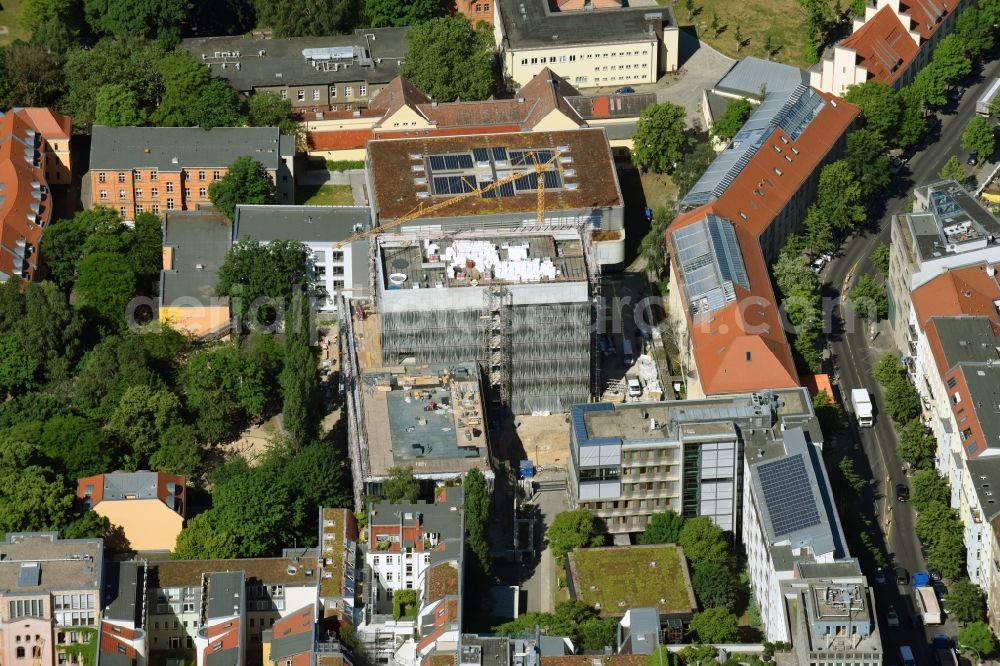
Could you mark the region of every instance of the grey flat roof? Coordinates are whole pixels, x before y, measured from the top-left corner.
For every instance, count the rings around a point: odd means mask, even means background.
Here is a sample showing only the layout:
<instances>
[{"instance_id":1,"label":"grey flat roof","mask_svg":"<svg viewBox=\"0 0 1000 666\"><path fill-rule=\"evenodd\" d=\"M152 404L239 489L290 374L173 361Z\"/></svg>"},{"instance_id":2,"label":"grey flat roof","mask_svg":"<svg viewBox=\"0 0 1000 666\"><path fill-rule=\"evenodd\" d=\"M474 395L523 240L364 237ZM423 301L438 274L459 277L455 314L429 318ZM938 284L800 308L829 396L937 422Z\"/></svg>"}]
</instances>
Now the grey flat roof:
<instances>
[{"instance_id":1,"label":"grey flat roof","mask_svg":"<svg viewBox=\"0 0 1000 666\"><path fill-rule=\"evenodd\" d=\"M737 60L720 80L713 86L713 90L734 95L753 98L759 100L767 94L784 91L790 91L801 85L809 85L808 72L792 66L751 56ZM764 89L765 95L761 94Z\"/></svg>"},{"instance_id":2,"label":"grey flat roof","mask_svg":"<svg viewBox=\"0 0 1000 666\"><path fill-rule=\"evenodd\" d=\"M501 637L481 636L473 634L462 634L461 639L461 650L462 658L460 663L477 663L483 666L509 666L511 659L511 639L507 637Z\"/></svg>"},{"instance_id":3,"label":"grey flat roof","mask_svg":"<svg viewBox=\"0 0 1000 666\"><path fill-rule=\"evenodd\" d=\"M314 642L313 632L304 632L294 633L290 635L272 638L271 645L271 657L272 661L283 659L312 650Z\"/></svg>"},{"instance_id":4,"label":"grey flat roof","mask_svg":"<svg viewBox=\"0 0 1000 666\"><path fill-rule=\"evenodd\" d=\"M181 298L193 298L206 305L215 297L219 271L231 246L231 222L224 216L216 212L193 211L170 211L164 217L164 246L173 248L173 269L161 271L161 303L168 306Z\"/></svg>"},{"instance_id":5,"label":"grey flat roof","mask_svg":"<svg viewBox=\"0 0 1000 666\"><path fill-rule=\"evenodd\" d=\"M637 92L632 94L592 96L580 95L565 96L565 100L583 119L600 121L607 118L638 117L647 107L656 103L656 94L649 92L641 93Z\"/></svg>"},{"instance_id":6,"label":"grey flat roof","mask_svg":"<svg viewBox=\"0 0 1000 666\"><path fill-rule=\"evenodd\" d=\"M158 497L158 472L138 471L136 472L121 472L107 473L103 475L103 491L102 500L122 500L128 495L133 495L137 499L152 499Z\"/></svg>"},{"instance_id":7,"label":"grey flat roof","mask_svg":"<svg viewBox=\"0 0 1000 666\"><path fill-rule=\"evenodd\" d=\"M94 170L126 170L138 168L154 168L160 171L171 172L194 168L228 168L238 157L251 156L270 170L277 170L282 157L292 158L293 146L288 140L280 141L280 130L275 127L219 127L210 129L175 127L110 127L95 125L92 129L92 137L89 169Z\"/></svg>"},{"instance_id":8,"label":"grey flat roof","mask_svg":"<svg viewBox=\"0 0 1000 666\"><path fill-rule=\"evenodd\" d=\"M105 597L104 619L134 622L136 627L142 626L143 619L141 611L145 566L140 567L140 563L135 561L127 562L109 562L105 570L105 594L109 595L114 594L113 598Z\"/></svg>"},{"instance_id":9,"label":"grey flat roof","mask_svg":"<svg viewBox=\"0 0 1000 666\"><path fill-rule=\"evenodd\" d=\"M986 362L990 359L997 359L997 349L1000 345L1000 339L994 331L991 318L983 316L958 316L956 317L932 317L931 320L934 324L949 369L962 362Z\"/></svg>"},{"instance_id":10,"label":"grey flat roof","mask_svg":"<svg viewBox=\"0 0 1000 666\"><path fill-rule=\"evenodd\" d=\"M356 225L361 225L362 230L370 229L370 208L361 206L314 206L292 205L242 205L237 207L234 222L234 239L249 237L264 243L276 240L294 240L304 242L339 242L354 234Z\"/></svg>"},{"instance_id":11,"label":"grey flat roof","mask_svg":"<svg viewBox=\"0 0 1000 666\"><path fill-rule=\"evenodd\" d=\"M426 532L439 534L439 546L431 551L431 565L453 560L461 561L464 535L463 524L460 519L463 509L464 493L461 487L448 488L445 500L434 503L425 502L394 504L386 502L373 503L369 515L369 525L416 526L422 523Z\"/></svg>"},{"instance_id":12,"label":"grey flat roof","mask_svg":"<svg viewBox=\"0 0 1000 666\"><path fill-rule=\"evenodd\" d=\"M863 573L856 558L850 558L850 559L834 562L823 563L819 562L802 562L798 563L798 568L801 578L848 578L863 577Z\"/></svg>"},{"instance_id":13,"label":"grey flat roof","mask_svg":"<svg viewBox=\"0 0 1000 666\"><path fill-rule=\"evenodd\" d=\"M4 542L0 543L0 590L9 595L30 594L54 590L98 590L103 564L103 545L101 539L80 539L60 540L56 532L34 532L30 533L8 533ZM22 574L22 569L34 572L29 576Z\"/></svg>"},{"instance_id":14,"label":"grey flat roof","mask_svg":"<svg viewBox=\"0 0 1000 666\"><path fill-rule=\"evenodd\" d=\"M228 572L215 572L209 573L207 611L207 618L219 618L234 615L239 615L243 604L241 600L243 596L244 586L244 571L230 571Z\"/></svg>"},{"instance_id":15,"label":"grey flat roof","mask_svg":"<svg viewBox=\"0 0 1000 666\"><path fill-rule=\"evenodd\" d=\"M985 447L992 449L1000 449L1000 363L963 363L960 364L970 395L970 403L974 408L981 428L983 432ZM959 428L964 427L959 423Z\"/></svg>"},{"instance_id":16,"label":"grey flat roof","mask_svg":"<svg viewBox=\"0 0 1000 666\"><path fill-rule=\"evenodd\" d=\"M949 180L934 183L917 188L918 197L927 201L927 210L907 214L906 219L922 261L929 261L943 256L981 248L992 239L1000 238L1000 222L975 198L956 182Z\"/></svg>"},{"instance_id":17,"label":"grey flat roof","mask_svg":"<svg viewBox=\"0 0 1000 666\"><path fill-rule=\"evenodd\" d=\"M184 39L179 46L209 66L213 76L227 81L236 89L246 93L256 88L291 85L327 85L340 82L365 81L378 84L388 83L399 74L399 63L406 53L408 27L399 28L357 29L353 35L342 35L277 39L248 39L241 35ZM326 50L332 58L316 67L314 63L320 51L311 51L312 60L308 60L302 52L306 49Z\"/></svg>"},{"instance_id":18,"label":"grey flat roof","mask_svg":"<svg viewBox=\"0 0 1000 666\"><path fill-rule=\"evenodd\" d=\"M992 456L982 456L974 458L968 458L967 463L971 483L977 495L981 507L987 520L992 521L1000 512L1000 494L996 494L1000 489L1000 457Z\"/></svg>"},{"instance_id":19,"label":"grey flat roof","mask_svg":"<svg viewBox=\"0 0 1000 666\"><path fill-rule=\"evenodd\" d=\"M507 42L510 48L564 47L568 45L610 43L650 38L649 32L645 29L646 17L659 15L664 24L664 29L678 25L669 6L654 6L561 12L550 11L548 0L498 0L497 5L499 9Z\"/></svg>"}]
</instances>

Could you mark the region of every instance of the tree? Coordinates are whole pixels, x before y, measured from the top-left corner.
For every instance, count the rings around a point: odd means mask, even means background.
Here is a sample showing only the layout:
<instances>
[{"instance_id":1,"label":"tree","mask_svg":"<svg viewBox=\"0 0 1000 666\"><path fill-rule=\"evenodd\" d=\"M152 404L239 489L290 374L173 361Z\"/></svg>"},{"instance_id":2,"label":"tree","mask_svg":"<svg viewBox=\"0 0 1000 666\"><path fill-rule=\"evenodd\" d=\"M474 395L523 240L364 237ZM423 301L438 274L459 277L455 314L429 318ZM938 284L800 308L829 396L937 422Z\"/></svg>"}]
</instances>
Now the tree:
<instances>
[{"instance_id":1,"label":"tree","mask_svg":"<svg viewBox=\"0 0 1000 666\"><path fill-rule=\"evenodd\" d=\"M875 249L872 253L871 260L877 270L884 275L887 275L889 271L890 257L890 248L886 243L882 242Z\"/></svg>"},{"instance_id":2,"label":"tree","mask_svg":"<svg viewBox=\"0 0 1000 666\"><path fill-rule=\"evenodd\" d=\"M931 61L931 65L948 86L971 73L972 63L966 55L964 46L960 40L958 35L953 33L940 40L934 50Z\"/></svg>"},{"instance_id":3,"label":"tree","mask_svg":"<svg viewBox=\"0 0 1000 666\"><path fill-rule=\"evenodd\" d=\"M884 387L894 383L897 379L901 379L905 378L905 368L897 356L891 353L885 353L879 360L873 369L872 373L875 379Z\"/></svg>"},{"instance_id":4,"label":"tree","mask_svg":"<svg viewBox=\"0 0 1000 666\"><path fill-rule=\"evenodd\" d=\"M698 642L709 644L728 643L735 642L738 638L738 619L724 608L711 608L695 614L690 623L689 632Z\"/></svg>"},{"instance_id":5,"label":"tree","mask_svg":"<svg viewBox=\"0 0 1000 666\"><path fill-rule=\"evenodd\" d=\"M282 397L282 415L284 430L295 446L302 446L318 434L320 416L317 407L318 388L317 363L314 351L310 345L311 333L313 328L311 308L300 289L293 293L291 305L286 312L285 323L286 338L284 367L281 374Z\"/></svg>"},{"instance_id":6,"label":"tree","mask_svg":"<svg viewBox=\"0 0 1000 666\"><path fill-rule=\"evenodd\" d=\"M75 496L64 477L53 470L47 461L33 445L0 435L0 530L6 532L39 531L58 529L70 521Z\"/></svg>"},{"instance_id":7,"label":"tree","mask_svg":"<svg viewBox=\"0 0 1000 666\"><path fill-rule=\"evenodd\" d=\"M276 188L264 166L253 157L245 156L236 159L230 166L228 172L220 179L209 184L208 193L213 205L227 217L233 218L237 205L260 205L274 203L276 199Z\"/></svg>"},{"instance_id":8,"label":"tree","mask_svg":"<svg viewBox=\"0 0 1000 666\"><path fill-rule=\"evenodd\" d=\"M246 120L240 113L241 103L237 92L226 82L219 80L212 80L202 90L195 104L190 110L188 115L190 122L196 126L206 129L217 127L234 127L243 126Z\"/></svg>"},{"instance_id":9,"label":"tree","mask_svg":"<svg viewBox=\"0 0 1000 666\"><path fill-rule=\"evenodd\" d=\"M578 643L584 651L593 652L603 651L607 647L614 648L617 644L617 622L611 618L592 617L578 624L579 639Z\"/></svg>"},{"instance_id":10,"label":"tree","mask_svg":"<svg viewBox=\"0 0 1000 666\"><path fill-rule=\"evenodd\" d=\"M462 15L456 15L432 19L416 26L409 32L407 51L400 70L401 75L408 78L414 85L435 100L449 102L459 98L466 100L484 100L491 94L495 86L491 32L474 29Z\"/></svg>"},{"instance_id":11,"label":"tree","mask_svg":"<svg viewBox=\"0 0 1000 666\"><path fill-rule=\"evenodd\" d=\"M240 557L258 557L276 553L284 542L283 537L291 516L290 498L284 487L274 483L274 472L268 465L252 469L240 458L223 466L222 474L213 476L213 495L212 520L219 531L233 536Z\"/></svg>"},{"instance_id":12,"label":"tree","mask_svg":"<svg viewBox=\"0 0 1000 666\"><path fill-rule=\"evenodd\" d=\"M996 640L989 626L984 621L976 621L961 629L958 634L958 644L962 650L973 650L980 658L992 654L996 647Z\"/></svg>"},{"instance_id":13,"label":"tree","mask_svg":"<svg viewBox=\"0 0 1000 666\"><path fill-rule=\"evenodd\" d=\"M657 173L668 173L673 171L676 165L682 158L689 142L686 132L686 113L683 107L668 102L649 106L641 112L633 138L633 161L638 167L651 170Z\"/></svg>"},{"instance_id":14,"label":"tree","mask_svg":"<svg viewBox=\"0 0 1000 666\"><path fill-rule=\"evenodd\" d=\"M914 388L904 376L894 380L885 387L885 408L895 422L899 424L904 424L915 418L921 410L919 398Z\"/></svg>"},{"instance_id":15,"label":"tree","mask_svg":"<svg viewBox=\"0 0 1000 666\"><path fill-rule=\"evenodd\" d=\"M725 570L714 570L708 567L696 568L692 580L692 585L702 608L722 608L731 613L735 608L738 595L738 588L732 576Z\"/></svg>"},{"instance_id":16,"label":"tree","mask_svg":"<svg viewBox=\"0 0 1000 666\"><path fill-rule=\"evenodd\" d=\"M683 198L704 174L714 160L716 155L710 144L704 141L695 143L690 148L689 152L684 153L672 175L672 179L677 187L677 198Z\"/></svg>"},{"instance_id":17,"label":"tree","mask_svg":"<svg viewBox=\"0 0 1000 666\"><path fill-rule=\"evenodd\" d=\"M126 260L136 275L151 281L154 277L158 279L162 266L162 256L163 234L161 223L157 215L150 213L140 213L136 216L131 232L127 234L128 246L126 253Z\"/></svg>"},{"instance_id":18,"label":"tree","mask_svg":"<svg viewBox=\"0 0 1000 666\"><path fill-rule=\"evenodd\" d=\"M285 543L291 540L303 545L315 545L317 536L315 528L317 507L351 507L353 499L350 488L345 481L345 463L336 455L331 445L323 440L300 447L273 444L263 466L272 471L272 476L289 498L289 516L283 531Z\"/></svg>"},{"instance_id":19,"label":"tree","mask_svg":"<svg viewBox=\"0 0 1000 666\"><path fill-rule=\"evenodd\" d=\"M832 437L838 434L843 430L844 424L844 417L841 409L826 389L821 389L813 399L813 408L819 422L821 430L827 437Z\"/></svg>"},{"instance_id":20,"label":"tree","mask_svg":"<svg viewBox=\"0 0 1000 666\"><path fill-rule=\"evenodd\" d=\"M61 414L39 424L35 441L40 451L48 458L58 463L59 470L70 479L77 479L115 469L118 463L115 449L108 440L107 432L91 419L72 414Z\"/></svg>"},{"instance_id":21,"label":"tree","mask_svg":"<svg viewBox=\"0 0 1000 666\"><path fill-rule=\"evenodd\" d=\"M444 15L445 9L442 0L410 0L404 3L397 0L365 0L364 9L372 27L411 26Z\"/></svg>"},{"instance_id":22,"label":"tree","mask_svg":"<svg viewBox=\"0 0 1000 666\"><path fill-rule=\"evenodd\" d=\"M661 276L666 266L667 251L666 240L666 229L673 220L673 216L667 207L661 206L654 211L649 230L640 243L640 255L644 258L646 270L656 278Z\"/></svg>"},{"instance_id":23,"label":"tree","mask_svg":"<svg viewBox=\"0 0 1000 666\"><path fill-rule=\"evenodd\" d=\"M982 12L975 6L971 6L960 12L953 32L958 36L958 41L962 44L967 55L971 58L975 58L992 49L994 44L994 24L983 20Z\"/></svg>"},{"instance_id":24,"label":"tree","mask_svg":"<svg viewBox=\"0 0 1000 666\"><path fill-rule=\"evenodd\" d=\"M744 45L744 37L742 33L739 25L736 25L733 36L735 43L735 48L737 53L739 53Z\"/></svg>"},{"instance_id":25,"label":"tree","mask_svg":"<svg viewBox=\"0 0 1000 666\"><path fill-rule=\"evenodd\" d=\"M968 176L964 167L957 156L952 155L938 173L939 177L945 180L954 180L960 184L964 184L968 180Z\"/></svg>"},{"instance_id":26,"label":"tree","mask_svg":"<svg viewBox=\"0 0 1000 666\"><path fill-rule=\"evenodd\" d=\"M908 89L912 91L914 98L929 106L936 107L944 106L948 101L946 90L948 83L941 71L932 61L918 72Z\"/></svg>"},{"instance_id":27,"label":"tree","mask_svg":"<svg viewBox=\"0 0 1000 666\"><path fill-rule=\"evenodd\" d=\"M238 557L239 553L235 539L229 534L217 528L213 522L213 515L211 511L206 511L187 521L186 525L178 535L176 545L172 555L172 559L232 559Z\"/></svg>"},{"instance_id":28,"label":"tree","mask_svg":"<svg viewBox=\"0 0 1000 666\"><path fill-rule=\"evenodd\" d=\"M945 598L949 616L956 620L964 625L986 619L986 607L982 592L979 587L974 584L967 578L963 578L954 583Z\"/></svg>"},{"instance_id":29,"label":"tree","mask_svg":"<svg viewBox=\"0 0 1000 666\"><path fill-rule=\"evenodd\" d=\"M845 482L856 495L861 493L868 485L868 481L863 478L856 472L852 459L848 457L842 457L838 464L838 469Z\"/></svg>"},{"instance_id":30,"label":"tree","mask_svg":"<svg viewBox=\"0 0 1000 666\"><path fill-rule=\"evenodd\" d=\"M3 86L5 94L0 101L5 109L13 106L36 107L54 106L64 87L63 77L61 73L62 63L59 57L39 46L17 42L5 50L4 60L6 80Z\"/></svg>"},{"instance_id":31,"label":"tree","mask_svg":"<svg viewBox=\"0 0 1000 666\"><path fill-rule=\"evenodd\" d=\"M108 429L128 446L137 468L146 468L151 457L159 447L161 439L171 426L180 423L180 405L176 396L168 390L154 390L147 386L140 385L127 388L108 423Z\"/></svg>"},{"instance_id":32,"label":"tree","mask_svg":"<svg viewBox=\"0 0 1000 666\"><path fill-rule=\"evenodd\" d=\"M956 527L943 532L931 546L927 559L928 566L937 569L945 579L956 579L961 575L966 561L966 557L961 523L955 520Z\"/></svg>"},{"instance_id":33,"label":"tree","mask_svg":"<svg viewBox=\"0 0 1000 666\"><path fill-rule=\"evenodd\" d=\"M740 98L730 102L723 113L720 116L711 126L711 134L724 142L731 140L742 127L750 115L753 109L749 101L745 98Z\"/></svg>"},{"instance_id":34,"label":"tree","mask_svg":"<svg viewBox=\"0 0 1000 666\"><path fill-rule=\"evenodd\" d=\"M604 535L598 532L597 522L593 514L588 509L580 509L573 511L565 511L558 514L545 534L553 556L559 561L570 551L577 548L596 547L604 545L605 539Z\"/></svg>"},{"instance_id":35,"label":"tree","mask_svg":"<svg viewBox=\"0 0 1000 666\"><path fill-rule=\"evenodd\" d=\"M150 457L150 468L157 471L191 477L200 466L202 461L202 451L197 438L196 429L192 426L178 423L167 428L160 438L159 447Z\"/></svg>"},{"instance_id":36,"label":"tree","mask_svg":"<svg viewBox=\"0 0 1000 666\"><path fill-rule=\"evenodd\" d=\"M84 242L103 223L120 223L118 215L111 208L99 207L88 211L78 211L72 219L58 220L47 229L42 242L42 254L44 262L49 268L50 278L64 290L68 292L76 281L77 265L83 255Z\"/></svg>"},{"instance_id":37,"label":"tree","mask_svg":"<svg viewBox=\"0 0 1000 666\"><path fill-rule=\"evenodd\" d=\"M175 42L179 40L181 23L185 20L192 7L191 0L84 0L84 8L88 24L96 32L119 37L137 35L146 38L158 38L168 42Z\"/></svg>"},{"instance_id":38,"label":"tree","mask_svg":"<svg viewBox=\"0 0 1000 666\"><path fill-rule=\"evenodd\" d=\"M947 505L951 494L948 482L944 479L933 469L925 469L916 473L911 481L911 487L910 502L917 511L923 511L935 503Z\"/></svg>"},{"instance_id":39,"label":"tree","mask_svg":"<svg viewBox=\"0 0 1000 666\"><path fill-rule=\"evenodd\" d=\"M121 261L121 255L105 252L98 252L84 257L79 264L79 274L74 290L76 297L75 305L80 308L88 308L95 312L110 330L117 330L124 326L128 303L135 294L136 277L131 267Z\"/></svg>"},{"instance_id":40,"label":"tree","mask_svg":"<svg viewBox=\"0 0 1000 666\"><path fill-rule=\"evenodd\" d=\"M473 581L482 581L492 576L492 563L489 552L489 540L488 531L489 521L490 499L485 477L478 469L472 468L465 476L463 485L464 491L465 525L467 536L467 546L473 557L474 575Z\"/></svg>"},{"instance_id":41,"label":"tree","mask_svg":"<svg viewBox=\"0 0 1000 666\"><path fill-rule=\"evenodd\" d=\"M682 516L671 510L652 514L643 533L639 535L638 542L643 545L658 544L676 544L679 539L685 520Z\"/></svg>"},{"instance_id":42,"label":"tree","mask_svg":"<svg viewBox=\"0 0 1000 666\"><path fill-rule=\"evenodd\" d=\"M863 190L856 174L846 160L839 160L823 167L820 173L815 205L835 231L848 232L866 220Z\"/></svg>"},{"instance_id":43,"label":"tree","mask_svg":"<svg viewBox=\"0 0 1000 666\"><path fill-rule=\"evenodd\" d=\"M899 125L896 132L895 143L896 147L905 150L910 149L918 143L927 127L927 121L925 115L924 103L921 99L918 91L910 86L899 91L902 108Z\"/></svg>"},{"instance_id":44,"label":"tree","mask_svg":"<svg viewBox=\"0 0 1000 666\"><path fill-rule=\"evenodd\" d=\"M901 109L900 100L890 85L871 79L862 83L849 86L844 96L846 100L858 106L866 128L876 133L887 141L894 137L900 120Z\"/></svg>"},{"instance_id":45,"label":"tree","mask_svg":"<svg viewBox=\"0 0 1000 666\"><path fill-rule=\"evenodd\" d=\"M282 99L276 94L270 92L262 91L253 94L248 101L248 120L251 125L257 127L279 127L282 133L288 135L296 135L297 124L292 117L292 103L290 99Z\"/></svg>"},{"instance_id":46,"label":"tree","mask_svg":"<svg viewBox=\"0 0 1000 666\"><path fill-rule=\"evenodd\" d=\"M163 56L158 65L158 69L163 82L163 93L156 111L151 115L151 121L158 126L188 126L193 124L192 115L210 82L209 68L186 52L176 51Z\"/></svg>"},{"instance_id":47,"label":"tree","mask_svg":"<svg viewBox=\"0 0 1000 666\"><path fill-rule=\"evenodd\" d=\"M86 415L105 423L118 407L122 397L128 388L134 386L145 386L155 390L165 389L166 385L162 377L151 367L152 363L141 338L137 335L108 336L86 354L81 362L73 387L73 405Z\"/></svg>"},{"instance_id":48,"label":"tree","mask_svg":"<svg viewBox=\"0 0 1000 666\"><path fill-rule=\"evenodd\" d=\"M686 520L679 536L678 543L684 550L685 555L695 570L703 567L717 570L723 566L728 557L728 544L722 530L708 516L700 516Z\"/></svg>"},{"instance_id":49,"label":"tree","mask_svg":"<svg viewBox=\"0 0 1000 666\"><path fill-rule=\"evenodd\" d=\"M875 282L868 274L863 274L851 289L849 293L853 308L867 323L888 316L888 300L884 286Z\"/></svg>"},{"instance_id":50,"label":"tree","mask_svg":"<svg viewBox=\"0 0 1000 666\"><path fill-rule=\"evenodd\" d=\"M717 39L720 35L722 31L723 27L718 16L717 12L713 11L710 24L714 37Z\"/></svg>"},{"instance_id":51,"label":"tree","mask_svg":"<svg viewBox=\"0 0 1000 666\"><path fill-rule=\"evenodd\" d=\"M867 199L887 186L891 179L891 163L885 140L880 134L871 129L863 128L848 134L847 149L845 159L860 186L861 198Z\"/></svg>"},{"instance_id":52,"label":"tree","mask_svg":"<svg viewBox=\"0 0 1000 666\"><path fill-rule=\"evenodd\" d=\"M273 324L290 302L293 290L297 286L305 288L312 284L310 274L312 269L310 250L303 244L296 241L273 241L267 244L260 244L255 240L244 237L234 243L220 269L217 289L220 295L228 296L233 314L243 326L256 327Z\"/></svg>"},{"instance_id":53,"label":"tree","mask_svg":"<svg viewBox=\"0 0 1000 666\"><path fill-rule=\"evenodd\" d=\"M955 511L945 504L934 503L924 509L916 519L915 530L922 542L933 545L939 541L945 533L956 532L960 538L962 534L962 524L957 518Z\"/></svg>"},{"instance_id":54,"label":"tree","mask_svg":"<svg viewBox=\"0 0 1000 666\"><path fill-rule=\"evenodd\" d=\"M996 142L993 123L988 119L977 115L970 120L963 131L961 142L962 147L976 153L978 164L991 157L996 147Z\"/></svg>"},{"instance_id":55,"label":"tree","mask_svg":"<svg viewBox=\"0 0 1000 666\"><path fill-rule=\"evenodd\" d=\"M413 475L412 467L394 467L389 469L387 478L383 482L383 495L388 503L413 503L419 500L420 494L420 483Z\"/></svg>"},{"instance_id":56,"label":"tree","mask_svg":"<svg viewBox=\"0 0 1000 666\"><path fill-rule=\"evenodd\" d=\"M257 17L257 25L272 27L275 38L282 38L302 36L324 36L348 32L360 21L362 4L360 0L288 0L279 4L268 0L254 0Z\"/></svg>"},{"instance_id":57,"label":"tree","mask_svg":"<svg viewBox=\"0 0 1000 666\"><path fill-rule=\"evenodd\" d=\"M932 433L919 419L915 418L906 423L899 432L899 441L897 445L897 452L902 460L909 463L917 469L928 470L932 469L936 450L936 439Z\"/></svg>"},{"instance_id":58,"label":"tree","mask_svg":"<svg viewBox=\"0 0 1000 666\"><path fill-rule=\"evenodd\" d=\"M108 84L98 90L96 98L95 123L101 125L116 127L125 126L140 126L146 123L145 109L141 108L134 92L124 84Z\"/></svg>"}]
</instances>

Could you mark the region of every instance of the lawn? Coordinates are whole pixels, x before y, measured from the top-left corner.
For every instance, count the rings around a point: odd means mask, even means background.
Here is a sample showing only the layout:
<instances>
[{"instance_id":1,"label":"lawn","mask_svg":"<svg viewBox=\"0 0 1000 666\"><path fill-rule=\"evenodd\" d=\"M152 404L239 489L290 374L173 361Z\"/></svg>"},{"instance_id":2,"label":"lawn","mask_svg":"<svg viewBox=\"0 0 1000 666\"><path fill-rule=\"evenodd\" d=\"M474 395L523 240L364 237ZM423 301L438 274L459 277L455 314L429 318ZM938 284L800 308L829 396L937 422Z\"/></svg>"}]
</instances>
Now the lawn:
<instances>
[{"instance_id":1,"label":"lawn","mask_svg":"<svg viewBox=\"0 0 1000 666\"><path fill-rule=\"evenodd\" d=\"M794 0L694 0L694 14L690 19L682 2L672 3L667 0L659 0L660 4L672 4L680 26L692 25L700 39L730 57L739 58L747 56L769 57L764 48L765 35L769 34L776 52L771 56L775 60L799 67L808 67L811 63L805 60L807 41L804 27L806 16L800 5ZM742 39L742 46L737 54L735 34L738 26ZM712 27L713 12L718 18L719 26L718 37Z\"/></svg>"},{"instance_id":2,"label":"lawn","mask_svg":"<svg viewBox=\"0 0 1000 666\"><path fill-rule=\"evenodd\" d=\"M347 185L324 185L297 186L296 191L296 203L310 205L334 205L349 206L354 204L351 187Z\"/></svg>"},{"instance_id":3,"label":"lawn","mask_svg":"<svg viewBox=\"0 0 1000 666\"><path fill-rule=\"evenodd\" d=\"M696 607L687 572L678 548L672 545L575 549L569 558L578 599L592 605L600 604L601 613L609 616L620 615L629 608L656 606L661 613L693 611Z\"/></svg>"},{"instance_id":4,"label":"lawn","mask_svg":"<svg viewBox=\"0 0 1000 666\"><path fill-rule=\"evenodd\" d=\"M6 32L0 35L0 45L10 44L17 39L28 40L30 36L28 32L22 28L20 19L23 0L3 0L0 3L0 26L6 27Z\"/></svg>"}]
</instances>

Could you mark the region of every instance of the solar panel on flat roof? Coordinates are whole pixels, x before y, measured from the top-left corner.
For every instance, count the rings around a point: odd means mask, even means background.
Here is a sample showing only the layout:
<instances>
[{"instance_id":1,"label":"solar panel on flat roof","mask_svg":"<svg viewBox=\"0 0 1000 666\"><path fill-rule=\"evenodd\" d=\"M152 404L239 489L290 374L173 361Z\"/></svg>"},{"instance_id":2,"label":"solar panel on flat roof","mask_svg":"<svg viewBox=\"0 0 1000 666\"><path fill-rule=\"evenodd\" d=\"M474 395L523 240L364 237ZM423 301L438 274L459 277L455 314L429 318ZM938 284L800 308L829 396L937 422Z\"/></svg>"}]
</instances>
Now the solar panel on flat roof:
<instances>
[{"instance_id":1,"label":"solar panel on flat roof","mask_svg":"<svg viewBox=\"0 0 1000 666\"><path fill-rule=\"evenodd\" d=\"M433 170L441 170L445 169L445 163L444 156L436 155L430 155L428 158L430 165Z\"/></svg>"},{"instance_id":2,"label":"solar panel on flat roof","mask_svg":"<svg viewBox=\"0 0 1000 666\"><path fill-rule=\"evenodd\" d=\"M473 148L473 156L477 162L488 162L490 158L490 153L489 149L483 148Z\"/></svg>"},{"instance_id":3,"label":"solar panel on flat roof","mask_svg":"<svg viewBox=\"0 0 1000 666\"><path fill-rule=\"evenodd\" d=\"M456 169L471 168L473 165L472 158L468 155L445 155L444 157L446 168L451 169Z\"/></svg>"},{"instance_id":4,"label":"solar panel on flat roof","mask_svg":"<svg viewBox=\"0 0 1000 666\"><path fill-rule=\"evenodd\" d=\"M502 197L511 196L511 197L515 195L514 187L513 183L508 182L498 187L495 191Z\"/></svg>"},{"instance_id":5,"label":"solar panel on flat roof","mask_svg":"<svg viewBox=\"0 0 1000 666\"><path fill-rule=\"evenodd\" d=\"M40 564L37 562L24 562L20 564L17 583L18 587L37 587L40 582Z\"/></svg>"},{"instance_id":6,"label":"solar panel on flat roof","mask_svg":"<svg viewBox=\"0 0 1000 666\"><path fill-rule=\"evenodd\" d=\"M811 480L807 473L802 453L760 464L757 469L773 531L777 537L820 524L820 515L814 499Z\"/></svg>"},{"instance_id":7,"label":"solar panel on flat roof","mask_svg":"<svg viewBox=\"0 0 1000 666\"><path fill-rule=\"evenodd\" d=\"M506 161L508 158L507 149L504 147L493 147L492 150L493 157L495 161Z\"/></svg>"},{"instance_id":8,"label":"solar panel on flat roof","mask_svg":"<svg viewBox=\"0 0 1000 666\"><path fill-rule=\"evenodd\" d=\"M524 174L524 175L515 181L515 189L519 191L535 190L537 187L537 174L528 172Z\"/></svg>"},{"instance_id":9,"label":"solar panel on flat roof","mask_svg":"<svg viewBox=\"0 0 1000 666\"><path fill-rule=\"evenodd\" d=\"M552 170L543 172L543 179L544 187L550 189L554 189L560 187L559 180L559 176L557 172Z\"/></svg>"}]
</instances>

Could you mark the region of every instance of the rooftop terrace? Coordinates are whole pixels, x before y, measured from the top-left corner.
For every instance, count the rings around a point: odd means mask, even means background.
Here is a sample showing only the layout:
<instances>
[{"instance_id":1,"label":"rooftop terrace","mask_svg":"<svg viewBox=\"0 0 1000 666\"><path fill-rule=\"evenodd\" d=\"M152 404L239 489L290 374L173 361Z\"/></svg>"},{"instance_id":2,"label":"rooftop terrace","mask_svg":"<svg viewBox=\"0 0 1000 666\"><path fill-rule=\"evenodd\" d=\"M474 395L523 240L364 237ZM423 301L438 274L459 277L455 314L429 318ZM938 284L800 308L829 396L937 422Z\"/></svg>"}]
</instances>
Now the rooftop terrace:
<instances>
[{"instance_id":1,"label":"rooftop terrace","mask_svg":"<svg viewBox=\"0 0 1000 666\"><path fill-rule=\"evenodd\" d=\"M905 216L922 261L931 261L946 255L984 248L990 243L1000 242L1000 222L961 186L954 181L942 181L915 189L916 199L915 211Z\"/></svg>"},{"instance_id":2,"label":"rooftop terrace","mask_svg":"<svg viewBox=\"0 0 1000 666\"><path fill-rule=\"evenodd\" d=\"M449 365L402 366L365 371L362 375L364 416L368 437L369 474L379 478L396 466L412 466L416 476L462 474L473 468L488 472L490 468L488 443L478 368L475 363L457 363Z\"/></svg>"}]
</instances>

